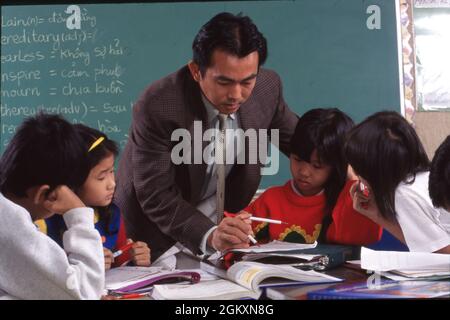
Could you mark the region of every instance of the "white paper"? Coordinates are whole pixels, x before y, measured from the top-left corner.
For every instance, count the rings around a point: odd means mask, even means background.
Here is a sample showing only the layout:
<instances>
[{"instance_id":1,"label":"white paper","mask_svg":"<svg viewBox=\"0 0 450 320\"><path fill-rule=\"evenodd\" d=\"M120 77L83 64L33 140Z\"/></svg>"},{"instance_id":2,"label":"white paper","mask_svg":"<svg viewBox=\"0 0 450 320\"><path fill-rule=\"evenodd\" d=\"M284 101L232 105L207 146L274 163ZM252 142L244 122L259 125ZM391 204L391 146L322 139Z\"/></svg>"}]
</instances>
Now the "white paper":
<instances>
[{"instance_id":1,"label":"white paper","mask_svg":"<svg viewBox=\"0 0 450 320\"><path fill-rule=\"evenodd\" d=\"M398 275L411 278L415 278L436 277L442 277L447 276L445 277L450 277L450 272L448 271L436 271L424 269L420 270L394 270L390 272Z\"/></svg>"},{"instance_id":2,"label":"white paper","mask_svg":"<svg viewBox=\"0 0 450 320\"><path fill-rule=\"evenodd\" d=\"M350 260L346 261L346 263L356 265L361 265L361 260Z\"/></svg>"},{"instance_id":3,"label":"white paper","mask_svg":"<svg viewBox=\"0 0 450 320\"><path fill-rule=\"evenodd\" d=\"M162 268L158 267L118 267L106 271L105 278L105 288L109 290L115 290L122 287L130 285L154 276L156 274L162 271Z\"/></svg>"},{"instance_id":4,"label":"white paper","mask_svg":"<svg viewBox=\"0 0 450 320\"><path fill-rule=\"evenodd\" d=\"M450 255L448 254L427 253L421 252L407 252L385 251L376 251L363 247L361 250L361 267L366 270L379 271L404 270L414 270L439 271L450 273Z\"/></svg>"},{"instance_id":5,"label":"white paper","mask_svg":"<svg viewBox=\"0 0 450 320\"><path fill-rule=\"evenodd\" d=\"M201 281L206 281L217 280L219 277L204 271L200 269L172 270L165 270L160 267L120 267L111 269L106 272L105 283L105 289L110 290L116 290L160 275L166 274L170 274L178 272L195 272L199 274Z\"/></svg>"},{"instance_id":6,"label":"white paper","mask_svg":"<svg viewBox=\"0 0 450 320\"><path fill-rule=\"evenodd\" d=\"M440 275L440 273L439 272L435 273L421 273L419 277L419 275L412 275L402 274L404 273L399 274L396 272L380 272L380 275L395 281L410 281L425 280L429 281L430 280L442 280L446 279L450 276L447 274Z\"/></svg>"},{"instance_id":7,"label":"white paper","mask_svg":"<svg viewBox=\"0 0 450 320\"><path fill-rule=\"evenodd\" d=\"M288 251L308 249L315 248L317 245L317 241L312 244L302 244L275 240L266 244L255 245L245 249L233 249L228 251L243 253L264 253L273 252Z\"/></svg>"},{"instance_id":8,"label":"white paper","mask_svg":"<svg viewBox=\"0 0 450 320\"><path fill-rule=\"evenodd\" d=\"M216 299L227 299L227 300L247 297L255 299L259 298L259 293L256 293L228 280L221 279L219 280L215 280L183 285L181 284L155 285L153 290L152 297L157 300L194 300L199 299L203 300Z\"/></svg>"},{"instance_id":9,"label":"white paper","mask_svg":"<svg viewBox=\"0 0 450 320\"><path fill-rule=\"evenodd\" d=\"M306 254L294 254L287 252L271 252L267 253L253 253L247 254L242 257L242 260L247 261L253 261L269 257L276 257L291 258L309 261L313 260L313 259L321 256L322 255Z\"/></svg>"},{"instance_id":10,"label":"white paper","mask_svg":"<svg viewBox=\"0 0 450 320\"><path fill-rule=\"evenodd\" d=\"M232 249L226 250L222 252L218 251L211 255L207 260L215 261L221 258L226 254L230 252L239 253L256 253L285 252L297 250L310 249L317 247L317 242L310 244L303 244L287 242L283 241L274 240L266 244L255 245L245 249Z\"/></svg>"}]
</instances>

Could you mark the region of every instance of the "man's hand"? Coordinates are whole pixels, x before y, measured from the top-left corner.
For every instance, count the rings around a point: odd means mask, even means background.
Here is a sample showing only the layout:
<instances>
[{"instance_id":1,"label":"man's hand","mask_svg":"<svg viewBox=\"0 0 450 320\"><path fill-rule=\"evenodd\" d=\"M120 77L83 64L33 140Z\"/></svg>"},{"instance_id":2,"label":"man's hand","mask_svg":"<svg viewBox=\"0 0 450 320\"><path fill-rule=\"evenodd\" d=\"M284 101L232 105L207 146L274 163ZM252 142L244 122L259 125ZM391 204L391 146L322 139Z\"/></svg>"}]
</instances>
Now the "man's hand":
<instances>
[{"instance_id":1,"label":"man's hand","mask_svg":"<svg viewBox=\"0 0 450 320\"><path fill-rule=\"evenodd\" d=\"M248 235L254 235L251 226L251 221L248 219L251 215L248 213L241 211L238 216L232 217L226 217L222 220L217 229L212 232L208 239L208 244L216 250L221 251L233 248L249 248L249 240Z\"/></svg>"},{"instance_id":2,"label":"man's hand","mask_svg":"<svg viewBox=\"0 0 450 320\"><path fill-rule=\"evenodd\" d=\"M130 252L131 252L132 262L133 260L134 265L139 266L146 266L144 267L150 266L151 262L151 251L147 244L143 242L138 241L134 243L133 244L133 245ZM129 238L126 242L130 243L133 241Z\"/></svg>"},{"instance_id":3,"label":"man's hand","mask_svg":"<svg viewBox=\"0 0 450 320\"><path fill-rule=\"evenodd\" d=\"M250 225L251 225L252 221L251 222L250 217L253 215L243 210L241 211L235 216L241 219L246 223Z\"/></svg>"},{"instance_id":4,"label":"man's hand","mask_svg":"<svg viewBox=\"0 0 450 320\"><path fill-rule=\"evenodd\" d=\"M48 194L46 200L44 201L44 205L46 209L53 213L64 214L68 211L75 208L85 207L85 205L75 193L71 189L64 185L58 186L52 191Z\"/></svg>"}]
</instances>

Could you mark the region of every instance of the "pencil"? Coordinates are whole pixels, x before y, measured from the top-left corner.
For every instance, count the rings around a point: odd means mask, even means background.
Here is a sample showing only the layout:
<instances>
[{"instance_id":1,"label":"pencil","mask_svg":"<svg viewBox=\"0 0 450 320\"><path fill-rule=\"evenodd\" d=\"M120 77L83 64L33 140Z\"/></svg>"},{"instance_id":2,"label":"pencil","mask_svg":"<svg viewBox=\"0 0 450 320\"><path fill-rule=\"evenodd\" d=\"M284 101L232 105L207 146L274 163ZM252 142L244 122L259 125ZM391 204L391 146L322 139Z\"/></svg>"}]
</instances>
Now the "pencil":
<instances>
[{"instance_id":1,"label":"pencil","mask_svg":"<svg viewBox=\"0 0 450 320\"><path fill-rule=\"evenodd\" d=\"M280 221L282 220L278 220L263 218L251 216L249 219L253 221L257 221L270 223L277 224L289 224L285 222Z\"/></svg>"},{"instance_id":2,"label":"pencil","mask_svg":"<svg viewBox=\"0 0 450 320\"><path fill-rule=\"evenodd\" d=\"M285 222L280 221L282 220L277 220L273 219L263 218L251 216L249 219L252 221L257 221L270 223L277 224L289 224ZM234 217L237 215L226 212L225 215L227 217Z\"/></svg>"},{"instance_id":3,"label":"pencil","mask_svg":"<svg viewBox=\"0 0 450 320\"><path fill-rule=\"evenodd\" d=\"M253 244L258 244L257 240L252 236L250 235L248 235L248 237Z\"/></svg>"}]
</instances>

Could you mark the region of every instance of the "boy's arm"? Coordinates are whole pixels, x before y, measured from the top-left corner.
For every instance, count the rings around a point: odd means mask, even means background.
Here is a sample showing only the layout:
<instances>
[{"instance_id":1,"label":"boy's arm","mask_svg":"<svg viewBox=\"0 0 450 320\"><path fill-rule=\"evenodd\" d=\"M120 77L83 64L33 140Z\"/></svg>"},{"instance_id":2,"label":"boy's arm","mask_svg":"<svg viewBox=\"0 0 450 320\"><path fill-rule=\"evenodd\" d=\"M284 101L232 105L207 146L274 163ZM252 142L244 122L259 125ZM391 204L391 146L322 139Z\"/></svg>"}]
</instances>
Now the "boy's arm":
<instances>
[{"instance_id":1,"label":"boy's arm","mask_svg":"<svg viewBox=\"0 0 450 320\"><path fill-rule=\"evenodd\" d=\"M68 229L63 237L64 250L55 242L39 231L30 220L29 213L25 211L10 212L12 218L5 221L1 233L2 250L0 250L0 260L2 264L0 271L0 282L2 289L11 295L24 299L99 299L103 292L104 286L104 267L102 247L99 233L95 230L93 222L93 211L89 208L77 208L68 211L64 216Z\"/></svg>"}]
</instances>

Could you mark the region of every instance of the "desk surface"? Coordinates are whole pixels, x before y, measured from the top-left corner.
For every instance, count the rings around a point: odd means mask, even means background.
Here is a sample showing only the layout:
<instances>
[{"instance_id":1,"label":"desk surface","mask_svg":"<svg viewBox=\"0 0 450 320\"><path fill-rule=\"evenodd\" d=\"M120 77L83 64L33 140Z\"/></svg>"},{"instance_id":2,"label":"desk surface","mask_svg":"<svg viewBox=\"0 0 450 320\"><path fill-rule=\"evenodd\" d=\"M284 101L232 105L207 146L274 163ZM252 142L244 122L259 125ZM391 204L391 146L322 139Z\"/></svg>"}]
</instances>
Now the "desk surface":
<instances>
[{"instance_id":1,"label":"desk surface","mask_svg":"<svg viewBox=\"0 0 450 320\"><path fill-rule=\"evenodd\" d=\"M323 289L336 285L336 283L327 283L325 284L304 285L300 285L281 287L274 287L266 289L266 294L267 298L275 300L307 300L307 293L310 292ZM346 265L326 272L328 274L345 280L338 284L349 284L355 282L363 281L367 279L368 275L365 270L358 269L350 265Z\"/></svg>"}]
</instances>

